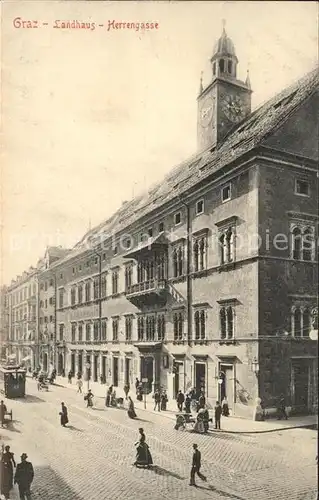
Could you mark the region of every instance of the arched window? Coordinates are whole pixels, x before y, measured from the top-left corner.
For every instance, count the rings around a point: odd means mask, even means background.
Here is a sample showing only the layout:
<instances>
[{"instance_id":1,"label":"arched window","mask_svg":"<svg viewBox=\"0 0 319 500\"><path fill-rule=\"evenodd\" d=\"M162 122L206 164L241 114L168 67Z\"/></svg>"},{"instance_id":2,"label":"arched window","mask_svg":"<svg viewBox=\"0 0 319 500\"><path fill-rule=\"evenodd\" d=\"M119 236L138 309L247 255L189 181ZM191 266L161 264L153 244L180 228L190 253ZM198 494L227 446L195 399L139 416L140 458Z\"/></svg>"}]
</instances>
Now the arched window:
<instances>
[{"instance_id":1,"label":"arched window","mask_svg":"<svg viewBox=\"0 0 319 500\"><path fill-rule=\"evenodd\" d=\"M292 247L293 251L292 253L293 259L297 260L301 259L302 255L302 236L301 229L297 227L295 227L292 232Z\"/></svg>"},{"instance_id":2,"label":"arched window","mask_svg":"<svg viewBox=\"0 0 319 500\"><path fill-rule=\"evenodd\" d=\"M78 303L81 304L82 304L83 300L83 287L84 286L80 285L78 287Z\"/></svg>"},{"instance_id":3,"label":"arched window","mask_svg":"<svg viewBox=\"0 0 319 500\"><path fill-rule=\"evenodd\" d=\"M233 311L232 307L228 307L227 310L227 337L230 339L234 338L233 337L234 332L233 331Z\"/></svg>"},{"instance_id":4,"label":"arched window","mask_svg":"<svg viewBox=\"0 0 319 500\"><path fill-rule=\"evenodd\" d=\"M206 267L206 242L205 238L201 238L199 244L199 268L200 270L204 270Z\"/></svg>"},{"instance_id":5,"label":"arched window","mask_svg":"<svg viewBox=\"0 0 319 500\"><path fill-rule=\"evenodd\" d=\"M198 311L196 311L194 316L195 324L195 340L199 340L200 338L200 312Z\"/></svg>"},{"instance_id":6,"label":"arched window","mask_svg":"<svg viewBox=\"0 0 319 500\"><path fill-rule=\"evenodd\" d=\"M220 311L220 335L222 339L225 339L227 334L227 331L226 312L225 308L221 308Z\"/></svg>"},{"instance_id":7,"label":"arched window","mask_svg":"<svg viewBox=\"0 0 319 500\"><path fill-rule=\"evenodd\" d=\"M293 313L294 332L294 336L296 337L300 337L302 328L301 325L301 319L302 317L300 308L296 308Z\"/></svg>"},{"instance_id":8,"label":"arched window","mask_svg":"<svg viewBox=\"0 0 319 500\"><path fill-rule=\"evenodd\" d=\"M309 309L305 309L303 312L303 316L302 335L304 337L309 337L310 332L311 328L311 314Z\"/></svg>"},{"instance_id":9,"label":"arched window","mask_svg":"<svg viewBox=\"0 0 319 500\"><path fill-rule=\"evenodd\" d=\"M224 73L225 69L225 63L224 59L220 59L219 64L219 68L221 73Z\"/></svg>"},{"instance_id":10,"label":"arched window","mask_svg":"<svg viewBox=\"0 0 319 500\"><path fill-rule=\"evenodd\" d=\"M311 228L306 228L303 233L302 244L303 256L303 260L307 261L311 261L312 259L313 252L314 242L313 232Z\"/></svg>"},{"instance_id":11,"label":"arched window","mask_svg":"<svg viewBox=\"0 0 319 500\"><path fill-rule=\"evenodd\" d=\"M226 261L226 235L224 234L222 234L219 239L220 254L221 264L224 264Z\"/></svg>"},{"instance_id":12,"label":"arched window","mask_svg":"<svg viewBox=\"0 0 319 500\"><path fill-rule=\"evenodd\" d=\"M201 311L200 318L200 339L203 340L205 339L206 333L206 315L205 311Z\"/></svg>"},{"instance_id":13,"label":"arched window","mask_svg":"<svg viewBox=\"0 0 319 500\"><path fill-rule=\"evenodd\" d=\"M89 280L85 285L85 301L88 302L91 300L91 283Z\"/></svg>"},{"instance_id":14,"label":"arched window","mask_svg":"<svg viewBox=\"0 0 319 500\"><path fill-rule=\"evenodd\" d=\"M178 262L177 249L174 249L173 254L173 276L176 277L178 276Z\"/></svg>"},{"instance_id":15,"label":"arched window","mask_svg":"<svg viewBox=\"0 0 319 500\"><path fill-rule=\"evenodd\" d=\"M163 341L165 338L165 316L164 314L160 314L157 319L157 337L159 341Z\"/></svg>"},{"instance_id":16,"label":"arched window","mask_svg":"<svg viewBox=\"0 0 319 500\"><path fill-rule=\"evenodd\" d=\"M91 325L92 324L88 323L86 325L86 341L90 341L91 339Z\"/></svg>"},{"instance_id":17,"label":"arched window","mask_svg":"<svg viewBox=\"0 0 319 500\"><path fill-rule=\"evenodd\" d=\"M231 74L232 74L232 61L228 61L228 73Z\"/></svg>"},{"instance_id":18,"label":"arched window","mask_svg":"<svg viewBox=\"0 0 319 500\"><path fill-rule=\"evenodd\" d=\"M183 275L183 251L181 247L178 250L178 275L181 276Z\"/></svg>"},{"instance_id":19,"label":"arched window","mask_svg":"<svg viewBox=\"0 0 319 500\"><path fill-rule=\"evenodd\" d=\"M214 62L213 65L213 76L217 75L216 74L216 62Z\"/></svg>"},{"instance_id":20,"label":"arched window","mask_svg":"<svg viewBox=\"0 0 319 500\"><path fill-rule=\"evenodd\" d=\"M235 259L233 259L234 255L234 236L232 228L228 229L226 236L226 256L227 262L231 262Z\"/></svg>"},{"instance_id":21,"label":"arched window","mask_svg":"<svg viewBox=\"0 0 319 500\"><path fill-rule=\"evenodd\" d=\"M144 318L139 316L137 324L138 326L138 339L139 341L143 341L144 339Z\"/></svg>"},{"instance_id":22,"label":"arched window","mask_svg":"<svg viewBox=\"0 0 319 500\"><path fill-rule=\"evenodd\" d=\"M194 266L194 270L196 273L199 269L199 246L198 241L197 239L194 243L193 248L193 252Z\"/></svg>"}]
</instances>

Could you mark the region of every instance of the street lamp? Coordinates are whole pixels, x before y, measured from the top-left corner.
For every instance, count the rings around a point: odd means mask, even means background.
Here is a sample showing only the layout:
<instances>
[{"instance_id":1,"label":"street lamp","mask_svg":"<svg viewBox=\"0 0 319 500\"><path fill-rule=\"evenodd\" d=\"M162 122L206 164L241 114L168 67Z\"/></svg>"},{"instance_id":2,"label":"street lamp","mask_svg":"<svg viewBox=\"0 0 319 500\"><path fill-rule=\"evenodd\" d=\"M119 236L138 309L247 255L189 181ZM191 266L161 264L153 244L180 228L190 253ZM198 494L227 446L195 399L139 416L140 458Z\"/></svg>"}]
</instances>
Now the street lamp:
<instances>
[{"instance_id":1,"label":"street lamp","mask_svg":"<svg viewBox=\"0 0 319 500\"><path fill-rule=\"evenodd\" d=\"M89 391L90 375L90 370L91 366L89 362L87 362L85 366L86 366L87 374L87 390Z\"/></svg>"},{"instance_id":2,"label":"street lamp","mask_svg":"<svg viewBox=\"0 0 319 500\"><path fill-rule=\"evenodd\" d=\"M252 361L252 370L256 375L257 376L258 376L259 370L259 363L257 358L255 357Z\"/></svg>"}]
</instances>

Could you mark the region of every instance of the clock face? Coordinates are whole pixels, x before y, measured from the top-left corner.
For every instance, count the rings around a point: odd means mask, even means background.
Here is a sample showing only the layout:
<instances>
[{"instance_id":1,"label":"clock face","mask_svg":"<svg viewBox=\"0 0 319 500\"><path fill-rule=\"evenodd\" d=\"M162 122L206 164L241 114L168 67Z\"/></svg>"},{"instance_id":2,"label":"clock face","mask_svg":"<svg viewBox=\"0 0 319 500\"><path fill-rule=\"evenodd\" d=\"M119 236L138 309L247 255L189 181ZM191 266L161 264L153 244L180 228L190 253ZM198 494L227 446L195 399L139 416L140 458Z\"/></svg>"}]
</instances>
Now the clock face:
<instances>
[{"instance_id":1,"label":"clock face","mask_svg":"<svg viewBox=\"0 0 319 500\"><path fill-rule=\"evenodd\" d=\"M223 106L223 110L227 118L231 121L236 123L240 121L244 118L244 109L243 104L241 100L238 96L235 96L227 95L224 100Z\"/></svg>"},{"instance_id":2,"label":"clock face","mask_svg":"<svg viewBox=\"0 0 319 500\"><path fill-rule=\"evenodd\" d=\"M211 97L207 97L203 102L200 109L200 123L203 127L207 127L211 120L213 116L214 110L214 101Z\"/></svg>"}]
</instances>

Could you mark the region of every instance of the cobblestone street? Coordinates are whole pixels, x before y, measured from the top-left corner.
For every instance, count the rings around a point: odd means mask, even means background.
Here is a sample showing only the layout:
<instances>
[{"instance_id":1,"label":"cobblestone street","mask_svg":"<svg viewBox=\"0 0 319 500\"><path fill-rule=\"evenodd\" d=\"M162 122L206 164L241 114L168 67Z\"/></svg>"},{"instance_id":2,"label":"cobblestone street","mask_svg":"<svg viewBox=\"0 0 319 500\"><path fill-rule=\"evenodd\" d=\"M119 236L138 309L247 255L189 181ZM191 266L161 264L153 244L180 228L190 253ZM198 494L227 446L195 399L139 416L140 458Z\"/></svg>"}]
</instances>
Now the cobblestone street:
<instances>
[{"instance_id":1,"label":"cobblestone street","mask_svg":"<svg viewBox=\"0 0 319 500\"><path fill-rule=\"evenodd\" d=\"M2 442L10 445L18 461L21 453L26 451L35 468L35 480L33 486L33 499L58 500L74 500L79 499L102 500L111 498L125 500L142 499L229 499L238 500L269 499L314 500L316 496L317 469L315 459L316 453L316 431L304 429L295 429L263 434L239 435L222 432L212 432L208 435L199 435L184 431L175 431L173 421L163 416L138 409L138 421L129 420L125 411L118 409L104 409L102 399L97 399L95 409L86 409L83 395L77 395L73 389L53 386L48 393L36 391L36 383L28 379L28 397L23 401L6 401L7 406L13 410L14 421L8 428L1 431ZM141 425L145 431L155 465L154 470L139 470L132 466L135 456L134 443ZM193 442L197 442L202 453L202 472L208 476L208 483L197 482L199 488L192 488L188 485ZM68 406L70 423L67 429L59 426L59 412L61 400ZM17 498L15 490L11 498Z\"/></svg>"}]
</instances>

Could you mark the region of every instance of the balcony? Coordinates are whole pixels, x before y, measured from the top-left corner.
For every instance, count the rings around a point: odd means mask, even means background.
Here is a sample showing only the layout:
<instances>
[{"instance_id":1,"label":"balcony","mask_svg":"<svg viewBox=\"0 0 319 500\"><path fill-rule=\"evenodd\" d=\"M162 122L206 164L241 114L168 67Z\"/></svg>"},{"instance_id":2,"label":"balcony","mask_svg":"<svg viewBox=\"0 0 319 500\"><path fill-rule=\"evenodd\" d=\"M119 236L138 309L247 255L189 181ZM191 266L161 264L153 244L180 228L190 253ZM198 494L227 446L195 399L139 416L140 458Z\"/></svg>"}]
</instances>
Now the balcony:
<instances>
[{"instance_id":1,"label":"balcony","mask_svg":"<svg viewBox=\"0 0 319 500\"><path fill-rule=\"evenodd\" d=\"M146 305L150 305L156 303L165 303L166 299L166 293L168 289L167 284L167 280L152 279L147 281L142 282L126 287L126 295L127 299L131 301L135 305L139 307L142 304Z\"/></svg>"}]
</instances>

